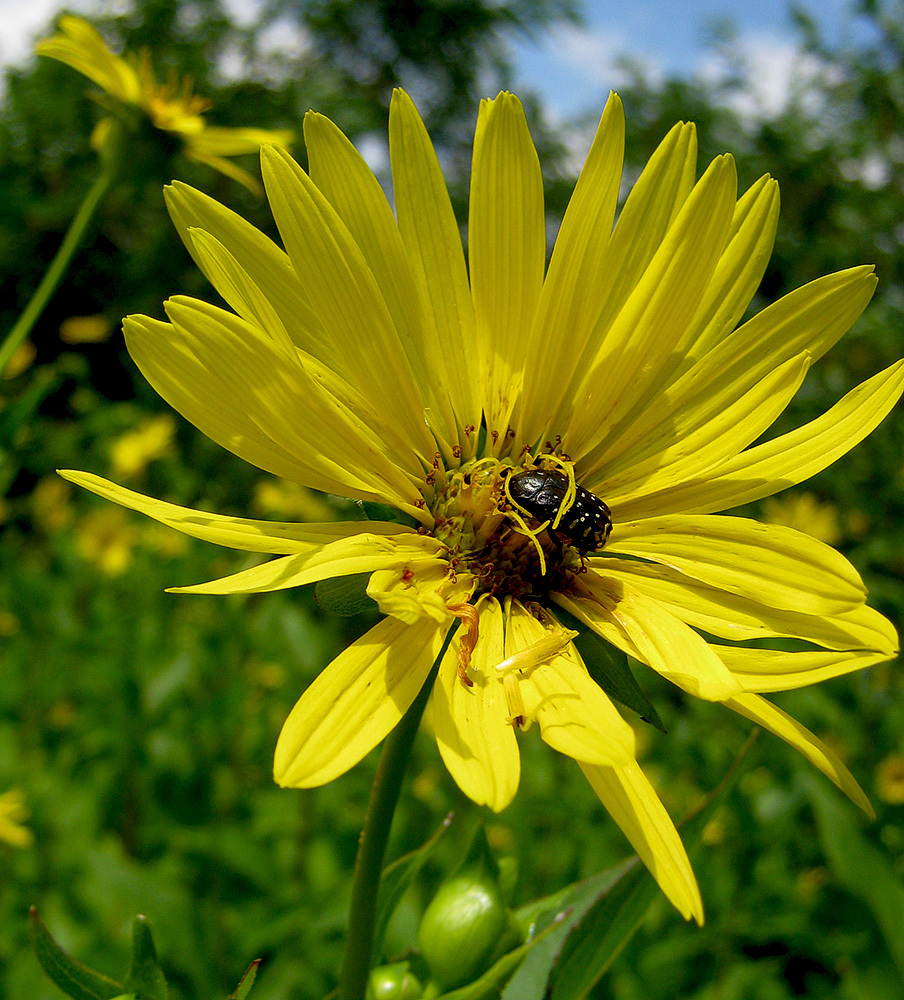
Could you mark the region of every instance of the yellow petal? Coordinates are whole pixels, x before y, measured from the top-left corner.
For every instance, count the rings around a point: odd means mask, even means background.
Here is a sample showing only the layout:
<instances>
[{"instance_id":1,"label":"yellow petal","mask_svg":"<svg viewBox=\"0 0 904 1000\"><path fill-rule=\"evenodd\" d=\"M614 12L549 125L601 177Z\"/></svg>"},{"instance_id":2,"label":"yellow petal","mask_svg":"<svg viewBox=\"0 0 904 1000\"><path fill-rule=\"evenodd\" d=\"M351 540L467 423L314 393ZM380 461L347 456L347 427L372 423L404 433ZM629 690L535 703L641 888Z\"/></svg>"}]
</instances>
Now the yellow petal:
<instances>
[{"instance_id":1,"label":"yellow petal","mask_svg":"<svg viewBox=\"0 0 904 1000\"><path fill-rule=\"evenodd\" d=\"M715 390L706 399L687 401L673 408L667 398L654 408L661 412L661 420L645 438L625 449L621 449L621 439L614 440L603 458L591 457L581 464L581 478L591 490L599 490L615 504L621 497L654 490L708 471L736 455L768 429L791 401L802 383L810 365L810 356L804 352L766 375L740 397L735 396L730 385Z\"/></svg>"},{"instance_id":2,"label":"yellow petal","mask_svg":"<svg viewBox=\"0 0 904 1000\"><path fill-rule=\"evenodd\" d=\"M904 390L904 361L898 361L851 391L822 416L793 431L746 450L715 470L709 477L694 479L657 491L624 498L610 504L614 520L631 520L674 511L704 513L719 511L771 495L809 478L827 467L858 444L885 418Z\"/></svg>"},{"instance_id":3,"label":"yellow petal","mask_svg":"<svg viewBox=\"0 0 904 1000\"><path fill-rule=\"evenodd\" d=\"M597 358L601 338L610 327L641 279L694 185L697 149L696 134L693 124L678 123L667 134L644 168L638 180L629 193L607 246L604 260L598 270L603 275L618 275L618 281L606 280L597 291L598 299L595 319L591 318L592 332L583 351L576 357L571 379L561 390L559 407L550 413L549 427L567 427L572 414L575 399L580 399L580 388L587 372Z\"/></svg>"},{"instance_id":4,"label":"yellow petal","mask_svg":"<svg viewBox=\"0 0 904 1000\"><path fill-rule=\"evenodd\" d=\"M670 515L663 517L617 524L608 543L607 553L631 555L661 563L708 584L775 607L792 609L805 614L832 615L854 608L865 600L866 589L856 570L840 553L809 535L782 525L768 524L745 518L705 515Z\"/></svg>"},{"instance_id":5,"label":"yellow petal","mask_svg":"<svg viewBox=\"0 0 904 1000\"><path fill-rule=\"evenodd\" d=\"M239 316L256 326L261 334L269 338L291 358L296 357L296 348L278 312L263 292L228 249L213 236L203 230L192 228L187 233L193 245L195 259L201 262L201 269L222 297Z\"/></svg>"},{"instance_id":6,"label":"yellow petal","mask_svg":"<svg viewBox=\"0 0 904 1000\"><path fill-rule=\"evenodd\" d=\"M874 819L875 814L865 794L849 771L834 752L805 727L779 708L756 694L741 694L726 700L725 705L778 736L796 749L828 777L857 805Z\"/></svg>"},{"instance_id":7,"label":"yellow petal","mask_svg":"<svg viewBox=\"0 0 904 1000\"><path fill-rule=\"evenodd\" d=\"M389 567L403 567L416 573L421 567L447 570L447 562L435 558L440 546L433 538L412 532L399 536L385 536L362 533L330 542L315 550L272 560L218 580L196 585L168 588L169 593L211 594L260 593L297 587L325 579L371 572Z\"/></svg>"},{"instance_id":8,"label":"yellow petal","mask_svg":"<svg viewBox=\"0 0 904 1000\"><path fill-rule=\"evenodd\" d=\"M759 693L788 690L805 686L868 667L892 658L891 654L867 650L851 651L812 651L788 652L774 649L719 646L717 650L719 656L741 684L745 692Z\"/></svg>"},{"instance_id":9,"label":"yellow petal","mask_svg":"<svg viewBox=\"0 0 904 1000\"><path fill-rule=\"evenodd\" d=\"M635 753L635 733L599 686L591 679L574 645L570 643L558 654L517 676L528 718L537 717L544 741L556 750L581 762L602 765L621 765L633 760ZM506 632L506 657L511 656L544 639L549 631L518 603L514 603Z\"/></svg>"},{"instance_id":10,"label":"yellow petal","mask_svg":"<svg viewBox=\"0 0 904 1000\"><path fill-rule=\"evenodd\" d=\"M732 594L658 564L610 560L594 562L592 568L603 576L626 584L665 606L677 617L694 627L723 638L737 640L782 637L799 638L834 650L845 651L869 650L881 653L890 659L898 650L897 635L891 623L876 611L865 604L836 616L807 615L786 609L778 609L748 597Z\"/></svg>"},{"instance_id":11,"label":"yellow petal","mask_svg":"<svg viewBox=\"0 0 904 1000\"><path fill-rule=\"evenodd\" d=\"M56 59L68 65L84 75L113 97L126 103L140 103L142 91L135 69L125 60L109 51L99 32L84 19L70 15L63 15L59 21L60 34L41 41L35 47L35 53Z\"/></svg>"},{"instance_id":12,"label":"yellow petal","mask_svg":"<svg viewBox=\"0 0 904 1000\"><path fill-rule=\"evenodd\" d=\"M737 201L728 241L703 298L676 351L679 371L692 367L693 363L735 329L759 286L772 252L779 215L779 190L777 182L765 174Z\"/></svg>"},{"instance_id":13,"label":"yellow petal","mask_svg":"<svg viewBox=\"0 0 904 1000\"><path fill-rule=\"evenodd\" d=\"M298 363L294 363L269 339L239 317L197 301L179 298L166 302L172 325L140 317L128 317L123 324L128 348L145 377L166 400L214 441L260 468L317 489L363 499L387 500L411 511L416 518L424 519L418 501L416 460L409 454L413 472L407 477L396 465L397 455L386 455L386 443L365 423L339 404ZM299 419L299 401L303 401L303 419Z\"/></svg>"},{"instance_id":14,"label":"yellow petal","mask_svg":"<svg viewBox=\"0 0 904 1000\"><path fill-rule=\"evenodd\" d=\"M394 194L400 232L425 303L425 321L431 323L424 336L442 356L442 366L434 371L447 373L448 386L461 426L480 427L485 374L475 362L478 357L473 308L460 233L438 160L423 123L410 97L398 88L393 94L389 120L389 138ZM472 439L463 443L465 457L471 455L477 436L472 432Z\"/></svg>"},{"instance_id":15,"label":"yellow petal","mask_svg":"<svg viewBox=\"0 0 904 1000\"><path fill-rule=\"evenodd\" d=\"M502 611L497 600L491 598L482 602L479 609L479 637L471 659L473 687L466 687L459 678L457 657L454 648L450 648L443 661L433 694L433 716L437 742L440 753L452 777L469 798L498 812L507 806L517 791L520 775L520 756L513 728L506 720L507 712L502 682L494 667L505 658Z\"/></svg>"},{"instance_id":16,"label":"yellow petal","mask_svg":"<svg viewBox=\"0 0 904 1000\"><path fill-rule=\"evenodd\" d=\"M329 782L353 767L394 728L410 706L425 681L440 650L445 630L428 619L412 627L388 617L341 653L313 682L298 701L284 724L277 743L274 762L274 779L283 787L315 787Z\"/></svg>"},{"instance_id":17,"label":"yellow petal","mask_svg":"<svg viewBox=\"0 0 904 1000\"><path fill-rule=\"evenodd\" d=\"M260 181L246 170L225 157L208 154L203 152L197 140L198 136L191 136L186 139L183 151L187 158L196 162L201 163L241 184L257 197L262 197L263 191Z\"/></svg>"},{"instance_id":18,"label":"yellow petal","mask_svg":"<svg viewBox=\"0 0 904 1000\"><path fill-rule=\"evenodd\" d=\"M667 897L686 920L694 918L699 925L703 923L703 904L693 871L679 835L658 796L635 760L619 767L597 767L581 764L582 771L606 809L622 830Z\"/></svg>"},{"instance_id":19,"label":"yellow petal","mask_svg":"<svg viewBox=\"0 0 904 1000\"><path fill-rule=\"evenodd\" d=\"M550 416L560 404L563 387L567 386L590 337L600 306L601 290L615 283L608 272L606 253L611 236L623 165L625 122L622 101L613 92L609 98L592 145L570 200L557 236L533 323L525 366L525 383L518 424L522 438L527 441L537 440L544 431Z\"/></svg>"},{"instance_id":20,"label":"yellow petal","mask_svg":"<svg viewBox=\"0 0 904 1000\"><path fill-rule=\"evenodd\" d=\"M542 284L545 261L545 225L542 181L539 162L519 99L504 91L492 101L482 101L474 141L469 207L468 252L471 286L481 364L487 373L488 387L484 405L488 431L505 434L523 378L523 360Z\"/></svg>"},{"instance_id":21,"label":"yellow petal","mask_svg":"<svg viewBox=\"0 0 904 1000\"><path fill-rule=\"evenodd\" d=\"M581 400L564 437L568 451L576 458L595 448L644 395L649 385L657 382L661 368L668 364L677 343L696 309L715 268L729 232L736 196L737 181L734 161L728 156L717 158L694 189L627 301L607 330L595 329L603 337L598 353L589 366L575 396Z\"/></svg>"},{"instance_id":22,"label":"yellow petal","mask_svg":"<svg viewBox=\"0 0 904 1000\"><path fill-rule=\"evenodd\" d=\"M189 231L194 228L206 232L225 248L254 283L279 316L294 343L305 351L322 356L326 351L326 337L309 305L287 254L255 227L205 194L178 181L164 188L165 201L173 222L186 247L203 273L214 283L206 268L209 257L198 254L196 238Z\"/></svg>"},{"instance_id":23,"label":"yellow petal","mask_svg":"<svg viewBox=\"0 0 904 1000\"><path fill-rule=\"evenodd\" d=\"M557 593L552 595L553 600L618 648L647 664L678 687L697 697L707 700L721 701L740 690L740 686L712 649L699 635L673 615L662 605L614 578L602 577L591 571L582 578L582 585L590 597L575 599Z\"/></svg>"},{"instance_id":24,"label":"yellow petal","mask_svg":"<svg viewBox=\"0 0 904 1000\"><path fill-rule=\"evenodd\" d=\"M386 415L386 423L394 428L422 458L431 463L435 447L424 420L424 404L386 303L360 249L330 203L284 149L264 146L262 150L262 170L267 193L277 226L308 300L328 338L329 355L315 355L347 378Z\"/></svg>"},{"instance_id":25,"label":"yellow petal","mask_svg":"<svg viewBox=\"0 0 904 1000\"><path fill-rule=\"evenodd\" d=\"M395 218L379 183L367 164L344 134L326 117L309 112L305 117L305 135L311 179L328 199L346 226L365 259L377 282L419 386L430 410L432 426L442 440L459 445L459 432L450 392L452 385L445 362L450 348L435 336L435 329L425 329L425 306L420 299L421 288L415 280Z\"/></svg>"},{"instance_id":26,"label":"yellow petal","mask_svg":"<svg viewBox=\"0 0 904 1000\"><path fill-rule=\"evenodd\" d=\"M290 130L277 130L242 127L221 127L205 125L204 129L191 139L191 148L202 156L224 157L255 153L265 144L287 146L294 140L294 133Z\"/></svg>"},{"instance_id":27,"label":"yellow petal","mask_svg":"<svg viewBox=\"0 0 904 1000\"><path fill-rule=\"evenodd\" d=\"M276 554L293 554L308 553L338 539L362 534L403 537L408 530L397 524L373 521L336 522L301 524L297 523L254 520L204 512L155 499L125 488L93 474L71 470L58 470L62 477L104 498L150 517L187 535L217 544L246 551Z\"/></svg>"},{"instance_id":28,"label":"yellow petal","mask_svg":"<svg viewBox=\"0 0 904 1000\"><path fill-rule=\"evenodd\" d=\"M367 593L377 604L382 613L412 624L428 615L440 624L449 620L447 605L468 602L475 588L475 581L469 574L459 573L453 578L447 561L439 559L431 562L418 562L415 573L408 565L393 566L373 573L367 587Z\"/></svg>"}]
</instances>

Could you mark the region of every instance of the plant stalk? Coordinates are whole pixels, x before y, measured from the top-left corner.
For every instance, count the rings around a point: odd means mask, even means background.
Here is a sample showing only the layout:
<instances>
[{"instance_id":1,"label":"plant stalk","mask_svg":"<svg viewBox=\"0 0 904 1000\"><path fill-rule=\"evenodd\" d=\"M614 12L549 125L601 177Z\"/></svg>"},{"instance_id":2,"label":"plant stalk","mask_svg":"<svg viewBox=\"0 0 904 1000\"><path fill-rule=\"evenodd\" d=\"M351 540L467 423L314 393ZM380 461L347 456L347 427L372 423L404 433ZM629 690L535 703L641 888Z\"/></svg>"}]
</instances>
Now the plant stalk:
<instances>
[{"instance_id":1,"label":"plant stalk","mask_svg":"<svg viewBox=\"0 0 904 1000\"><path fill-rule=\"evenodd\" d=\"M0 347L0 377L2 377L12 355L30 333L62 279L101 201L117 180L117 171L104 166L101 170L77 212L53 260L28 304Z\"/></svg>"},{"instance_id":2,"label":"plant stalk","mask_svg":"<svg viewBox=\"0 0 904 1000\"><path fill-rule=\"evenodd\" d=\"M406 767L421 718L438 672L439 665L459 624L457 619L450 628L428 677L414 701L399 723L386 739L378 766L359 843L353 877L348 928L338 1000L364 1000L369 975L377 910L378 895L386 846Z\"/></svg>"}]
</instances>

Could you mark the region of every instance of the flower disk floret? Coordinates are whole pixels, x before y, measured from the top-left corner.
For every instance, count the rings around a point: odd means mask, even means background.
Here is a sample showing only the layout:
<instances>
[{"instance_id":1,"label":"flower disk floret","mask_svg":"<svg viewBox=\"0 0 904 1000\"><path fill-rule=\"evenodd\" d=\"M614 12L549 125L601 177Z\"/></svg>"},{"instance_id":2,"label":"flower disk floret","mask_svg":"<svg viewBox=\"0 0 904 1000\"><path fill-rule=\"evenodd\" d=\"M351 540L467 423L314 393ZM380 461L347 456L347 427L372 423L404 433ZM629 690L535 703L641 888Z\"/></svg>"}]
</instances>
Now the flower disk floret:
<instances>
[{"instance_id":1,"label":"flower disk floret","mask_svg":"<svg viewBox=\"0 0 904 1000\"><path fill-rule=\"evenodd\" d=\"M814 682L892 658L898 648L894 627L865 603L865 588L853 567L838 552L797 530L717 513L785 489L820 471L866 436L886 415L904 389L901 361L858 386L811 424L755 445L798 391L807 371L850 327L871 298L876 278L868 265L832 274L794 291L738 327L771 253L778 215L778 185L767 175L738 197L734 161L722 155L697 180L695 128L679 123L667 134L616 216L624 147L624 116L618 96L610 97L547 265L540 165L519 100L506 92L480 106L473 151L467 261L437 157L411 99L399 90L392 100L389 131L395 213L362 157L333 123L316 113L306 116L307 174L280 148L262 149L263 177L284 250L223 206L179 183L167 189L168 205L183 242L230 309L179 296L166 303L168 323L134 315L124 323L129 352L159 393L214 441L268 472L329 493L391 505L409 517L412 526L376 521L305 524L264 522L200 513L142 496L85 473L65 473L73 481L196 537L278 557L227 578L176 590L188 593L252 593L364 572L384 619L330 663L299 699L278 740L274 775L283 786L308 787L330 781L354 765L396 725L426 680L452 622L463 623L442 661L431 697L437 744L450 773L467 796L498 811L510 803L520 780L519 731L535 724L545 742L574 760L681 914L702 920L700 895L679 835L635 757L634 731L590 674L574 644L576 623L696 697L720 702L791 743L866 810L870 804L832 750L761 695ZM560 507L516 504L507 479L532 469L558 470L566 479ZM580 487L608 507L612 535L561 531ZM764 647L757 639L791 639L788 651Z\"/></svg>"}]
</instances>

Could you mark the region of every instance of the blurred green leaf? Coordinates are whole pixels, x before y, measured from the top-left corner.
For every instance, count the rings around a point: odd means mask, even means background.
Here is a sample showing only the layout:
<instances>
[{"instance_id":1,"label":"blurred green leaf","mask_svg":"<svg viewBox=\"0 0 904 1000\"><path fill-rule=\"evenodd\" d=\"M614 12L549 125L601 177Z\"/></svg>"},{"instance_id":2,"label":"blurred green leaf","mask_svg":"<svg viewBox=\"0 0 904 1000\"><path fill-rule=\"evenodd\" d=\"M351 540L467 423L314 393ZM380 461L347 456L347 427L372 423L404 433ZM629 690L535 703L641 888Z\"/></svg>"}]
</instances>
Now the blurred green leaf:
<instances>
[{"instance_id":1,"label":"blurred green leaf","mask_svg":"<svg viewBox=\"0 0 904 1000\"><path fill-rule=\"evenodd\" d=\"M256 977L262 960L258 959L251 963L235 991L229 996L228 1000L245 1000L249 993L256 979Z\"/></svg>"},{"instance_id":2,"label":"blurred green leaf","mask_svg":"<svg viewBox=\"0 0 904 1000\"><path fill-rule=\"evenodd\" d=\"M371 574L364 573L346 576L330 578L318 582L315 587L315 600L326 611L344 617L349 617L366 612L376 610L377 606L365 591Z\"/></svg>"},{"instance_id":3,"label":"blurred green leaf","mask_svg":"<svg viewBox=\"0 0 904 1000\"><path fill-rule=\"evenodd\" d=\"M904 884L888 858L864 837L854 818L854 808L845 800L809 775L804 775L805 786L814 811L820 843L833 875L846 890L861 899L868 906L874 917L904 985Z\"/></svg>"},{"instance_id":4,"label":"blurred green leaf","mask_svg":"<svg viewBox=\"0 0 904 1000\"><path fill-rule=\"evenodd\" d=\"M472 983L439 996L436 1000L491 1000L502 995L502 991L515 972L529 953L546 938L555 925L552 924L536 937L501 957L485 973Z\"/></svg>"},{"instance_id":5,"label":"blurred green leaf","mask_svg":"<svg viewBox=\"0 0 904 1000\"><path fill-rule=\"evenodd\" d=\"M420 871L425 861L430 857L440 840L451 824L453 816L450 812L443 823L423 845L399 858L386 867L382 873L379 891L371 965L378 965L387 925L397 905Z\"/></svg>"},{"instance_id":6,"label":"blurred green leaf","mask_svg":"<svg viewBox=\"0 0 904 1000\"><path fill-rule=\"evenodd\" d=\"M30 914L30 927L36 955L46 974L62 991L75 1000L112 1000L123 995L126 988L121 984L86 966L74 959L58 946L39 917L36 908L32 907Z\"/></svg>"},{"instance_id":7,"label":"blurred green leaf","mask_svg":"<svg viewBox=\"0 0 904 1000\"><path fill-rule=\"evenodd\" d=\"M126 987L136 994L137 1000L167 1000L168 992L166 982L159 964L150 928L145 916L139 915L134 918L132 929L132 951L129 971L126 980Z\"/></svg>"}]
</instances>

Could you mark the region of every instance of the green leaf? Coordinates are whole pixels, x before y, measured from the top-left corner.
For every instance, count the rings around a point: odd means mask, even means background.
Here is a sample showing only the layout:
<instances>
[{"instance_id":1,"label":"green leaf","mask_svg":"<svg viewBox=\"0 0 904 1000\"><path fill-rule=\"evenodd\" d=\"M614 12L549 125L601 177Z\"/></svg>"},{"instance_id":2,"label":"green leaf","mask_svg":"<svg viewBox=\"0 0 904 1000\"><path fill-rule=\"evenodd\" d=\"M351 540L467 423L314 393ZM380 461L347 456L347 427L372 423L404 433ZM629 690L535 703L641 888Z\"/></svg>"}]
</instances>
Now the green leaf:
<instances>
[{"instance_id":1,"label":"green leaf","mask_svg":"<svg viewBox=\"0 0 904 1000\"><path fill-rule=\"evenodd\" d=\"M129 971L126 980L126 988L135 993L137 1000L167 1000L168 991L165 979L159 965L151 931L145 916L139 915L134 918L132 929L132 952Z\"/></svg>"},{"instance_id":2,"label":"green leaf","mask_svg":"<svg viewBox=\"0 0 904 1000\"><path fill-rule=\"evenodd\" d=\"M417 527L417 522L405 512L389 505L371 501L362 501L361 505L367 519L401 524L410 527Z\"/></svg>"},{"instance_id":3,"label":"green leaf","mask_svg":"<svg viewBox=\"0 0 904 1000\"><path fill-rule=\"evenodd\" d=\"M256 978L261 963L261 959L256 959L249 967L242 978L236 989L226 1000L246 1000Z\"/></svg>"},{"instance_id":4,"label":"green leaf","mask_svg":"<svg viewBox=\"0 0 904 1000\"><path fill-rule=\"evenodd\" d=\"M804 780L815 815L820 843L834 877L847 891L861 899L872 913L904 985L904 885L890 860L863 835L853 817L853 810L846 801L808 775Z\"/></svg>"},{"instance_id":5,"label":"green leaf","mask_svg":"<svg viewBox=\"0 0 904 1000\"><path fill-rule=\"evenodd\" d=\"M328 612L344 617L348 617L377 609L377 604L365 591L370 578L370 572L326 579L318 582L315 587L315 601Z\"/></svg>"},{"instance_id":6,"label":"green leaf","mask_svg":"<svg viewBox=\"0 0 904 1000\"><path fill-rule=\"evenodd\" d=\"M595 901L605 894L631 869L637 865L638 860L635 856L620 864L566 887L549 896L526 905L517 911L517 919L527 930L531 941L541 934L544 939L534 947L506 987L502 1000L541 1000L545 995L552 968L570 932L576 927Z\"/></svg>"},{"instance_id":7,"label":"green leaf","mask_svg":"<svg viewBox=\"0 0 904 1000\"><path fill-rule=\"evenodd\" d=\"M50 979L66 994L76 1000L114 1000L125 992L125 986L75 960L56 944L46 927L40 919L36 908L32 907L29 920L31 935L36 955L41 966Z\"/></svg>"},{"instance_id":8,"label":"green leaf","mask_svg":"<svg viewBox=\"0 0 904 1000\"><path fill-rule=\"evenodd\" d=\"M627 656L558 605L553 612L562 625L580 633L573 641L586 665L591 678L613 699L636 712L642 720L662 731L666 731L658 712L646 696L631 672Z\"/></svg>"},{"instance_id":9,"label":"green leaf","mask_svg":"<svg viewBox=\"0 0 904 1000\"><path fill-rule=\"evenodd\" d=\"M600 898L591 906L566 939L551 974L549 1000L581 1000L601 978L641 924L649 906L660 895L660 889L646 867L635 856ZM695 842L733 783L756 736L756 730L744 745L719 785L696 810L680 824L685 842Z\"/></svg>"},{"instance_id":10,"label":"green leaf","mask_svg":"<svg viewBox=\"0 0 904 1000\"><path fill-rule=\"evenodd\" d=\"M388 923L397 905L452 822L453 814L449 813L437 830L424 844L386 866L381 876L374 935L371 966L379 965L383 941Z\"/></svg>"},{"instance_id":11,"label":"green leaf","mask_svg":"<svg viewBox=\"0 0 904 1000\"><path fill-rule=\"evenodd\" d=\"M478 979L467 985L440 995L436 1000L492 1000L503 995L502 991L531 950L538 946L555 927L554 923L534 938L502 956Z\"/></svg>"}]
</instances>

